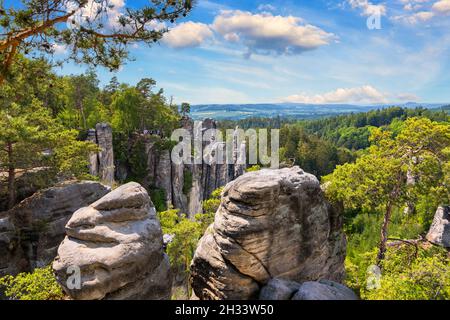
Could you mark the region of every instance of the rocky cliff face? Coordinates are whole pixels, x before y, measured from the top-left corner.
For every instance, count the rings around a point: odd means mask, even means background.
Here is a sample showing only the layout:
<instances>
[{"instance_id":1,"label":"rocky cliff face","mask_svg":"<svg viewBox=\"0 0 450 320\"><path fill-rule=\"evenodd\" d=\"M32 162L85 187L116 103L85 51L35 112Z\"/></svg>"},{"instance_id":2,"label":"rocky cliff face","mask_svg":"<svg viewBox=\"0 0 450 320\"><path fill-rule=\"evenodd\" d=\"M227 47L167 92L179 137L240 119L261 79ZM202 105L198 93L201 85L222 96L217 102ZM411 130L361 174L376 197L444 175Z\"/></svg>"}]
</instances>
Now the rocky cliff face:
<instances>
[{"instance_id":1,"label":"rocky cliff face","mask_svg":"<svg viewBox=\"0 0 450 320\"><path fill-rule=\"evenodd\" d=\"M220 207L216 214L215 221L201 240L197 249L191 266L192 274L192 286L197 297L201 299L250 299L257 298L261 288L273 278L278 278L300 282L328 279L339 282L343 280L346 244L345 237L341 229L342 223L340 216L325 200L318 179L297 167L279 170L263 170L245 174L226 186Z\"/></svg>"},{"instance_id":2,"label":"rocky cliff face","mask_svg":"<svg viewBox=\"0 0 450 320\"><path fill-rule=\"evenodd\" d=\"M113 134L112 129L110 125L105 123L100 123L96 125L96 129L88 131L88 136L87 140L91 142L95 143L99 146L100 150L97 154L92 154L90 157L90 174L94 176L98 176L102 182L107 185L112 186L114 182L115 172L114 160L113 143Z\"/></svg>"},{"instance_id":3,"label":"rocky cliff face","mask_svg":"<svg viewBox=\"0 0 450 320\"><path fill-rule=\"evenodd\" d=\"M156 211L145 189L137 183L129 183L116 189L91 205L76 211L66 226L67 236L58 248L58 255L53 264L57 279L67 294L74 299L87 300L105 299L110 300L139 299L153 300L170 298L172 280L168 258L163 251L163 244L160 224L156 217ZM68 282L70 267L80 268L80 287L69 287Z\"/></svg>"},{"instance_id":4,"label":"rocky cliff face","mask_svg":"<svg viewBox=\"0 0 450 320\"><path fill-rule=\"evenodd\" d=\"M245 143L240 143L235 133L232 154L234 164L229 165L217 160L214 155L221 154L225 155L226 143L218 141L217 137L211 136L209 140L203 142L203 152L207 146L211 146L212 153L209 157L206 153L198 154L198 158L212 157L211 165L204 162L196 165L193 159L191 164L176 164L171 161L171 155L169 150L162 150L155 145L155 138L150 135L140 135L138 139L143 139L146 168L146 173L140 178L145 187L161 189L164 193L167 207L172 206L191 216L202 212L202 202L210 197L212 192L218 188L222 187L244 173L246 168ZM114 159L112 147L112 132L110 126L103 124L98 124L95 130L90 130L88 134L88 140L97 143L103 151L98 154L91 155L90 172L108 184L113 184L114 176L111 170L115 169L115 177L124 182L130 175L125 164L116 162L114 167ZM211 119L207 119L195 127L193 121L187 118L182 118L182 127L190 132L192 136L201 136L207 129L217 129L217 123ZM189 188L185 188L185 178L188 174L191 181Z\"/></svg>"},{"instance_id":5,"label":"rocky cliff face","mask_svg":"<svg viewBox=\"0 0 450 320\"><path fill-rule=\"evenodd\" d=\"M109 188L97 182L68 182L36 193L23 201L11 210L0 214L0 276L7 274L16 274L20 272L31 271L35 268L46 266L55 258L57 249L60 243L64 239L65 233L64 227L72 215L78 208L88 205L97 200L109 192Z\"/></svg>"},{"instance_id":6,"label":"rocky cliff face","mask_svg":"<svg viewBox=\"0 0 450 320\"><path fill-rule=\"evenodd\" d=\"M434 244L450 249L450 207L448 206L446 207L439 207L437 211L433 222L427 235L427 240Z\"/></svg>"}]
</instances>

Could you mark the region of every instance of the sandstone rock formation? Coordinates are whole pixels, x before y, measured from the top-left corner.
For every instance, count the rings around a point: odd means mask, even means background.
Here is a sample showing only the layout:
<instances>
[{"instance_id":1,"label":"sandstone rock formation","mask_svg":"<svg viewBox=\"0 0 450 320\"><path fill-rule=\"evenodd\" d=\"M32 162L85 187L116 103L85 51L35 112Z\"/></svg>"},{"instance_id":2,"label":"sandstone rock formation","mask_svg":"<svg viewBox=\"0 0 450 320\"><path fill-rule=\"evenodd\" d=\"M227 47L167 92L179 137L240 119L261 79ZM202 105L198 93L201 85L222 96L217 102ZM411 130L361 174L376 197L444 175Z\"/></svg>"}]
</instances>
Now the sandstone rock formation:
<instances>
[{"instance_id":1,"label":"sandstone rock formation","mask_svg":"<svg viewBox=\"0 0 450 320\"><path fill-rule=\"evenodd\" d=\"M296 293L300 289L301 284L293 281L289 281L275 278L269 281L267 285L262 288L259 295L259 300L290 300Z\"/></svg>"},{"instance_id":2,"label":"sandstone rock formation","mask_svg":"<svg viewBox=\"0 0 450 320\"><path fill-rule=\"evenodd\" d=\"M11 274L16 274L20 272L31 271L35 268L48 265L55 258L57 249L60 243L64 239L65 233L64 227L74 212L82 206L86 206L99 199L109 192L109 188L98 182L69 182L41 191L26 199L9 211L0 213L0 275Z\"/></svg>"},{"instance_id":3,"label":"sandstone rock formation","mask_svg":"<svg viewBox=\"0 0 450 320\"><path fill-rule=\"evenodd\" d=\"M321 280L316 282L306 282L301 285L299 289L292 298L292 300L358 300L357 296L352 290L341 284L331 281L325 280Z\"/></svg>"},{"instance_id":4,"label":"sandstone rock formation","mask_svg":"<svg viewBox=\"0 0 450 320\"><path fill-rule=\"evenodd\" d=\"M226 143L219 141L218 137L213 135L207 139L202 144L203 149L195 154L199 161L195 162L193 156L191 163L174 164L171 159L169 150L161 150L155 142L161 137L151 130L143 134L136 134L128 140L128 150L138 138L144 143L144 155L146 159L146 173L141 177L143 185L147 188L155 188L164 191L166 204L180 210L190 216L202 212L202 202L210 197L213 191L243 174L246 168L246 144L238 134L240 130L236 128L233 138L230 158L233 163L227 164L225 160L221 161L214 159L208 163L203 159L212 157L205 150L206 146L211 146L212 153L226 156ZM102 162L113 160L112 144L101 142L109 139L111 133L110 127L104 124L98 124L96 130L89 130L88 140L96 143L106 151L91 156L90 166L91 174L104 178L102 166L108 168L115 168L115 177L120 181L124 181L130 177L131 170L130 164L123 160L118 160L113 164L103 165ZM202 122L194 122L185 116L181 122L182 128L188 130L192 137L200 137L211 129L217 129L217 123L211 119L206 119ZM183 188L185 183L184 178L187 171L192 181L190 188ZM105 182L110 183L110 179L108 175Z\"/></svg>"},{"instance_id":5,"label":"sandstone rock formation","mask_svg":"<svg viewBox=\"0 0 450 320\"><path fill-rule=\"evenodd\" d=\"M110 125L105 123L100 123L96 125L96 130L89 130L87 140L88 141L95 143L99 146L100 150L97 154L90 154L90 164L89 168L92 175L99 177L102 182L110 186L112 186L114 182L115 172L114 158L113 145L113 134L112 129Z\"/></svg>"},{"instance_id":6,"label":"sandstone rock formation","mask_svg":"<svg viewBox=\"0 0 450 320\"><path fill-rule=\"evenodd\" d=\"M270 280L268 284L262 288L259 296L259 300L358 300L357 295L352 290L341 284L329 280L309 281L301 284L293 281L288 281L276 278L271 280Z\"/></svg>"},{"instance_id":7,"label":"sandstone rock formation","mask_svg":"<svg viewBox=\"0 0 450 320\"><path fill-rule=\"evenodd\" d=\"M439 207L437 211L433 222L427 235L427 240L434 244L442 246L450 249L450 207L448 206L446 207Z\"/></svg>"},{"instance_id":8,"label":"sandstone rock formation","mask_svg":"<svg viewBox=\"0 0 450 320\"><path fill-rule=\"evenodd\" d=\"M265 285L274 277L301 283L323 279L342 281L344 274L344 263L346 243L345 237L341 229L342 225L340 214L325 201L319 182L315 176L306 173L298 167L276 170L264 170L248 173L231 182L225 187L221 205L216 214L215 221L201 240L197 249L191 266L192 274L192 286L197 297L201 299L252 299L258 297L260 288Z\"/></svg>"},{"instance_id":9,"label":"sandstone rock formation","mask_svg":"<svg viewBox=\"0 0 450 320\"><path fill-rule=\"evenodd\" d=\"M164 193L167 206L168 207L173 204L172 195L172 172L171 174L172 167L170 151L168 150L161 150L159 156L159 160L157 163L156 169L155 186L160 189L164 190Z\"/></svg>"},{"instance_id":10,"label":"sandstone rock formation","mask_svg":"<svg viewBox=\"0 0 450 320\"><path fill-rule=\"evenodd\" d=\"M171 290L171 283L170 266L167 257L163 252L163 245L161 229L154 207L145 189L137 183L129 183L116 189L91 205L76 211L66 226L67 236L61 244L58 250L58 255L53 264L57 279L67 293L74 299L88 300L103 299L121 300L126 299L169 299ZM69 275L70 267L79 268L81 279L79 289L68 286L67 282Z\"/></svg>"}]
</instances>

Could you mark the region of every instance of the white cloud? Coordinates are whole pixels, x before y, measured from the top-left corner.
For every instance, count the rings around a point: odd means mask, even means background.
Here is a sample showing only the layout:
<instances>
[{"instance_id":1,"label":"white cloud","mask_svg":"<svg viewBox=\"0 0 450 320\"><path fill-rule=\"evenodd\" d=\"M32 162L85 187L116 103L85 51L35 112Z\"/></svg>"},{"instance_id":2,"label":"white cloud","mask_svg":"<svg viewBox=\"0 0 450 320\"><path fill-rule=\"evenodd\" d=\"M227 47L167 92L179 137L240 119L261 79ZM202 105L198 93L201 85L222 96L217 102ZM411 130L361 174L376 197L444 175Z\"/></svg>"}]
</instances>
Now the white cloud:
<instances>
[{"instance_id":1,"label":"white cloud","mask_svg":"<svg viewBox=\"0 0 450 320\"><path fill-rule=\"evenodd\" d=\"M95 19L98 25L103 24L107 28L111 28L118 27L118 21L120 17L125 6L125 0L109 0L107 4L94 0L88 0L84 6L80 7L79 1L71 0L67 2L66 6L68 10L76 10L75 14L68 23L72 24L71 28L72 27L78 27L81 25L91 22Z\"/></svg>"},{"instance_id":2,"label":"white cloud","mask_svg":"<svg viewBox=\"0 0 450 320\"><path fill-rule=\"evenodd\" d=\"M257 9L258 9L258 11L268 12L272 12L276 11L276 7L272 6L274 5L268 4L263 4L259 5Z\"/></svg>"},{"instance_id":3,"label":"white cloud","mask_svg":"<svg viewBox=\"0 0 450 320\"><path fill-rule=\"evenodd\" d=\"M353 9L358 9L362 10L362 15L365 16L369 16L377 14L382 15L386 15L387 11L387 9L386 5L382 4L374 4L371 2L367 0L347 0L347 1Z\"/></svg>"},{"instance_id":4,"label":"white cloud","mask_svg":"<svg viewBox=\"0 0 450 320\"><path fill-rule=\"evenodd\" d=\"M336 37L332 34L326 32L318 27L304 23L302 19L294 16L275 16L269 13L253 14L252 13L238 10L227 10L220 13L213 22L212 27L216 32L223 36L226 41L236 42L240 41L248 48L248 54L256 53L265 54L273 53L278 54L298 54L308 50L312 50L330 43Z\"/></svg>"},{"instance_id":5,"label":"white cloud","mask_svg":"<svg viewBox=\"0 0 450 320\"><path fill-rule=\"evenodd\" d=\"M316 104L352 103L388 103L388 95L379 91L375 88L369 85L360 87L352 88L340 88L333 91L322 94L312 95L302 94L296 95L292 95L283 99L284 102Z\"/></svg>"},{"instance_id":6,"label":"white cloud","mask_svg":"<svg viewBox=\"0 0 450 320\"><path fill-rule=\"evenodd\" d=\"M417 96L417 95L410 93L401 93L395 96L396 100L400 101L409 102L415 102L420 101L420 97Z\"/></svg>"},{"instance_id":7,"label":"white cloud","mask_svg":"<svg viewBox=\"0 0 450 320\"><path fill-rule=\"evenodd\" d=\"M440 0L433 4L432 8L433 10L434 11L440 14L444 14L446 15L450 14L450 0Z\"/></svg>"},{"instance_id":8,"label":"white cloud","mask_svg":"<svg viewBox=\"0 0 450 320\"><path fill-rule=\"evenodd\" d=\"M209 26L205 24L201 23L197 23L189 21L178 25L165 34L162 41L168 46L172 48L178 48L176 49L185 48L199 46L207 40L213 37L213 33Z\"/></svg>"},{"instance_id":9,"label":"white cloud","mask_svg":"<svg viewBox=\"0 0 450 320\"><path fill-rule=\"evenodd\" d=\"M403 9L408 13L391 17L391 20L401 22L405 24L414 25L423 22L427 22L439 16L444 16L450 14L450 0L440 0L436 1L426 0L399 0L404 5Z\"/></svg>"},{"instance_id":10,"label":"white cloud","mask_svg":"<svg viewBox=\"0 0 450 320\"><path fill-rule=\"evenodd\" d=\"M392 17L393 22L394 21L399 21L405 24L413 25L417 24L421 22L426 22L432 19L435 15L433 12L427 11L422 11L407 15L396 16Z\"/></svg>"},{"instance_id":11,"label":"white cloud","mask_svg":"<svg viewBox=\"0 0 450 320\"><path fill-rule=\"evenodd\" d=\"M66 53L67 53L67 47L64 45L62 45L54 43L53 45L52 43L52 47L54 54L58 55L62 55Z\"/></svg>"}]
</instances>

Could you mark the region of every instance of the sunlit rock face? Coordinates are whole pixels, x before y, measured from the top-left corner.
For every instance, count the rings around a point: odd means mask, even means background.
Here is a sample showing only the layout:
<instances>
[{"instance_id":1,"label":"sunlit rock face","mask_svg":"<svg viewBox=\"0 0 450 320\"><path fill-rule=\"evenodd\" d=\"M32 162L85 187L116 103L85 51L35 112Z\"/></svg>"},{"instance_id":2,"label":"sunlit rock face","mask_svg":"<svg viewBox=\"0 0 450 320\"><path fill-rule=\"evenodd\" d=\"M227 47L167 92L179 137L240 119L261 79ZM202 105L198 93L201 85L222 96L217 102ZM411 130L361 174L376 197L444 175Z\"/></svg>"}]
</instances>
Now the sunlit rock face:
<instances>
[{"instance_id":1,"label":"sunlit rock face","mask_svg":"<svg viewBox=\"0 0 450 320\"><path fill-rule=\"evenodd\" d=\"M298 167L276 170L263 170L245 174L229 184L225 187L220 207L217 212L214 223L205 234L199 244L192 263L192 285L196 296L201 299L253 299L258 297L260 289L272 279L277 278L299 282L327 279L339 282L343 280L346 243L342 228L341 216L325 199L318 180L315 176L306 173Z\"/></svg>"},{"instance_id":2,"label":"sunlit rock face","mask_svg":"<svg viewBox=\"0 0 450 320\"><path fill-rule=\"evenodd\" d=\"M434 220L427 235L427 240L434 244L439 245L446 248L450 248L450 207L439 207L436 212Z\"/></svg>"},{"instance_id":3,"label":"sunlit rock face","mask_svg":"<svg viewBox=\"0 0 450 320\"><path fill-rule=\"evenodd\" d=\"M163 251L163 244L160 224L156 217L156 211L145 189L137 183L129 183L116 189L91 205L76 211L66 226L66 237L59 247L58 255L53 264L53 268L57 276L58 281L69 296L74 299L86 300L109 299L136 299L157 300L170 298L172 280L171 278L169 261ZM76 281L70 277L72 270L80 270L80 288L75 287Z\"/></svg>"}]
</instances>

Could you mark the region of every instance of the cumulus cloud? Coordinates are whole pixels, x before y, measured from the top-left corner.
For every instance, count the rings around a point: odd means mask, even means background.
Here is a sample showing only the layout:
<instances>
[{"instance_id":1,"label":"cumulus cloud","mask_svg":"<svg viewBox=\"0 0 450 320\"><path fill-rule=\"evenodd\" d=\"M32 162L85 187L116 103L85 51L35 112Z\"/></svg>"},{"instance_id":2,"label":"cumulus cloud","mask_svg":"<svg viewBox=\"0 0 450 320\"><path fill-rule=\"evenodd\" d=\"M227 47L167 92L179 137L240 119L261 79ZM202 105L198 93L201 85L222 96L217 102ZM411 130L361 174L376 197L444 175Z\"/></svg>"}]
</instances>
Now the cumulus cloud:
<instances>
[{"instance_id":1,"label":"cumulus cloud","mask_svg":"<svg viewBox=\"0 0 450 320\"><path fill-rule=\"evenodd\" d=\"M352 88L340 88L333 91L322 94L314 95L301 94L297 95L292 95L282 100L285 102L297 103L318 104L352 103L362 103L366 104L375 103L388 103L388 95L369 85L360 87Z\"/></svg>"},{"instance_id":2,"label":"cumulus cloud","mask_svg":"<svg viewBox=\"0 0 450 320\"><path fill-rule=\"evenodd\" d=\"M391 18L391 20L400 22L411 25L415 25L421 22L426 22L440 16L445 16L450 14L450 0L440 0L436 1L426 0L400 0L404 6L403 9L408 12L402 15L398 15Z\"/></svg>"},{"instance_id":3,"label":"cumulus cloud","mask_svg":"<svg viewBox=\"0 0 450 320\"><path fill-rule=\"evenodd\" d=\"M189 21L178 25L165 34L163 38L163 43L172 48L178 49L198 46L207 40L213 37L213 33L211 29L208 25L201 23L197 23Z\"/></svg>"},{"instance_id":4,"label":"cumulus cloud","mask_svg":"<svg viewBox=\"0 0 450 320\"><path fill-rule=\"evenodd\" d=\"M302 19L294 16L276 16L269 13L251 14L253 13L237 10L227 10L220 13L215 19L212 25L213 30L222 35L225 40L235 42L241 42L247 47L249 55L253 53L268 54L298 54L308 50L312 50L330 43L335 37L334 35L325 31L318 27L304 23Z\"/></svg>"},{"instance_id":5,"label":"cumulus cloud","mask_svg":"<svg viewBox=\"0 0 450 320\"><path fill-rule=\"evenodd\" d=\"M432 12L428 11L421 11L408 15L395 16L391 18L394 21L399 21L405 24L415 25L421 22L425 22L430 20L436 15Z\"/></svg>"},{"instance_id":6,"label":"cumulus cloud","mask_svg":"<svg viewBox=\"0 0 450 320\"><path fill-rule=\"evenodd\" d=\"M440 14L444 14L446 15L450 14L450 0L440 0L433 4L432 8L433 10L434 11Z\"/></svg>"},{"instance_id":7,"label":"cumulus cloud","mask_svg":"<svg viewBox=\"0 0 450 320\"><path fill-rule=\"evenodd\" d=\"M387 11L386 5L382 4L374 4L371 2L367 0L347 0L347 1L353 9L360 9L363 16L369 16L377 14L382 15L386 15Z\"/></svg>"}]
</instances>

